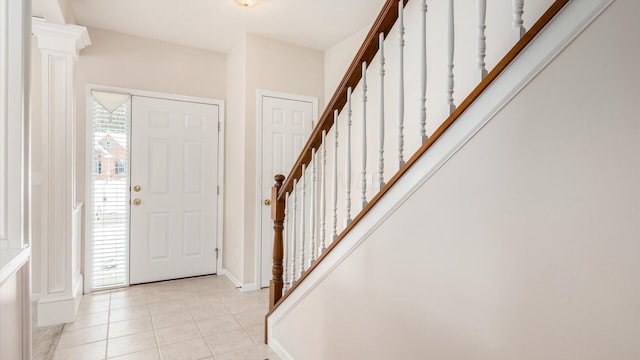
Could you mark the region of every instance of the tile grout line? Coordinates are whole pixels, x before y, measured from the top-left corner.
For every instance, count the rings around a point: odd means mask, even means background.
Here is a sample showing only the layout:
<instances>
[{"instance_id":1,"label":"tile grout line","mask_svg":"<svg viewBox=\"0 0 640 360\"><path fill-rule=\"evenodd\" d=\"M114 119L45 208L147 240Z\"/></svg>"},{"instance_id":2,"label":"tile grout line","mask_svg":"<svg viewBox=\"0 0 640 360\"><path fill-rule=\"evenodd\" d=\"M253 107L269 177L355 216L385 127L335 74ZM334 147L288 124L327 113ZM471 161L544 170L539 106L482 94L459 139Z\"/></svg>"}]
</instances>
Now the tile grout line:
<instances>
[{"instance_id":1,"label":"tile grout line","mask_svg":"<svg viewBox=\"0 0 640 360\"><path fill-rule=\"evenodd\" d=\"M151 325L154 336L155 343L156 345L156 349L155 349L159 359L162 359L162 355L160 351L158 338L156 329L151 312L151 307L149 301L149 296L148 296L146 288L143 288L144 294L147 301L147 306L149 310L149 316L151 321Z\"/></svg>"},{"instance_id":2,"label":"tile grout line","mask_svg":"<svg viewBox=\"0 0 640 360\"><path fill-rule=\"evenodd\" d=\"M109 291L109 301L108 299L109 305L107 315L107 330L105 342L105 352L104 359L107 359L108 357L109 334L110 329L111 305L111 291Z\"/></svg>"},{"instance_id":3,"label":"tile grout line","mask_svg":"<svg viewBox=\"0 0 640 360\"><path fill-rule=\"evenodd\" d=\"M211 350L208 343L207 342L198 322L193 315L191 306L189 306L185 300L183 299L191 317L196 325L196 327L198 330L203 341L204 342L211 357L215 360L215 357ZM207 357L203 358L201 359L207 359L205 358Z\"/></svg>"}]
</instances>

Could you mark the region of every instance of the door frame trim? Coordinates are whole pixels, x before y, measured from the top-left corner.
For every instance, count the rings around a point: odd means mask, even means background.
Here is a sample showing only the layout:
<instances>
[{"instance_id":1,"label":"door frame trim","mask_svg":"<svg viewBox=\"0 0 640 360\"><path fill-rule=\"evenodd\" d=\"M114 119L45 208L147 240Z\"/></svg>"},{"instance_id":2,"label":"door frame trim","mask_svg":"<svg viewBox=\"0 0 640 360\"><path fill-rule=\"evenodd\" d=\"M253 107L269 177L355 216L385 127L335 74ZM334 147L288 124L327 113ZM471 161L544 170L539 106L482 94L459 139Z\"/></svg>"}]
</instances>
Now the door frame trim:
<instances>
[{"instance_id":1,"label":"door frame trim","mask_svg":"<svg viewBox=\"0 0 640 360\"><path fill-rule=\"evenodd\" d=\"M312 103L312 123L311 132L318 122L318 97L309 96L280 92L261 89L256 89L256 151L255 156L256 182L255 187L256 191L255 196L256 201L255 214L255 266L254 283L250 284L243 284L242 289L245 291L261 289L262 253L261 211L262 207L261 188L263 179L262 176L262 161L259 161L263 143L262 139L263 121L263 115L262 111L263 105L263 100L265 97L278 98L288 100L307 102Z\"/></svg>"},{"instance_id":2,"label":"door frame trim","mask_svg":"<svg viewBox=\"0 0 640 360\"><path fill-rule=\"evenodd\" d=\"M92 248L89 241L92 229L90 221L92 204L91 195L91 177L89 172L92 168L91 159L91 136L92 122L90 101L91 90L108 91L127 93L133 96L206 104L217 105L219 110L218 157L217 181L220 189L218 194L216 246L218 250L218 255L216 263L216 274L222 274L223 252L223 244L222 240L223 232L222 226L224 222L224 173L225 105L224 100L197 97L120 87L116 87L97 84L87 83L85 87L85 165L84 174L85 178L84 225L84 234L82 242L84 250L82 267L84 282L84 294L90 293L92 288L92 264L91 260Z\"/></svg>"}]
</instances>

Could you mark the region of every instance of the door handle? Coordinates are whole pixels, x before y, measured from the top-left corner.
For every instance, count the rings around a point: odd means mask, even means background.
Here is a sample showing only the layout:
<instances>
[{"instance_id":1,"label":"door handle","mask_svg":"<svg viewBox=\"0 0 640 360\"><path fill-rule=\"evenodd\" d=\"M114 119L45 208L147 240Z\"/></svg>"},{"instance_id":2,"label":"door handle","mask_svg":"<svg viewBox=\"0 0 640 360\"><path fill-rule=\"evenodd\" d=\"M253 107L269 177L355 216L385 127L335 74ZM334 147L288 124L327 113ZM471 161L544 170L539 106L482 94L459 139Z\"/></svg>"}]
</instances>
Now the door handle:
<instances>
[{"instance_id":1,"label":"door handle","mask_svg":"<svg viewBox=\"0 0 640 360\"><path fill-rule=\"evenodd\" d=\"M135 199L132 201L133 205L137 206L141 204L141 200L139 199Z\"/></svg>"},{"instance_id":2,"label":"door handle","mask_svg":"<svg viewBox=\"0 0 640 360\"><path fill-rule=\"evenodd\" d=\"M141 186L139 185L135 185L133 188L134 191L137 192L141 191Z\"/></svg>"},{"instance_id":3,"label":"door handle","mask_svg":"<svg viewBox=\"0 0 640 360\"><path fill-rule=\"evenodd\" d=\"M270 206L271 202L271 200L269 199L265 199L264 201L264 205L266 206Z\"/></svg>"}]
</instances>

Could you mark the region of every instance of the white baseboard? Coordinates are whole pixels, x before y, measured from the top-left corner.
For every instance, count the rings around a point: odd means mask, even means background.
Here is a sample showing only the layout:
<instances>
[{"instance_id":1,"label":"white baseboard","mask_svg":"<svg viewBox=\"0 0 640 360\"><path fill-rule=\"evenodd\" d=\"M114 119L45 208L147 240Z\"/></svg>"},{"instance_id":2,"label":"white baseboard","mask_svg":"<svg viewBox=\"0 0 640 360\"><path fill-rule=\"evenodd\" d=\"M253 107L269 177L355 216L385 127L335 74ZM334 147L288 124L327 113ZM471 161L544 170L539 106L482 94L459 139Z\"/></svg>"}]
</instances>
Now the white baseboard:
<instances>
[{"instance_id":1,"label":"white baseboard","mask_svg":"<svg viewBox=\"0 0 640 360\"><path fill-rule=\"evenodd\" d=\"M285 360L294 360L294 359L275 339L270 336L269 335L268 344L274 352L278 355L280 359Z\"/></svg>"},{"instance_id":2,"label":"white baseboard","mask_svg":"<svg viewBox=\"0 0 640 360\"><path fill-rule=\"evenodd\" d=\"M249 283L251 284L246 284L241 286L241 292L246 292L259 290L260 288L257 283Z\"/></svg>"},{"instance_id":3,"label":"white baseboard","mask_svg":"<svg viewBox=\"0 0 640 360\"><path fill-rule=\"evenodd\" d=\"M257 283L254 283L244 284L239 280L228 270L223 268L221 274L222 275L228 278L236 287L240 289L241 292L255 291L260 289L260 288Z\"/></svg>"},{"instance_id":4,"label":"white baseboard","mask_svg":"<svg viewBox=\"0 0 640 360\"><path fill-rule=\"evenodd\" d=\"M228 270L223 268L221 274L222 275L226 277L238 288L242 288L242 283Z\"/></svg>"}]
</instances>

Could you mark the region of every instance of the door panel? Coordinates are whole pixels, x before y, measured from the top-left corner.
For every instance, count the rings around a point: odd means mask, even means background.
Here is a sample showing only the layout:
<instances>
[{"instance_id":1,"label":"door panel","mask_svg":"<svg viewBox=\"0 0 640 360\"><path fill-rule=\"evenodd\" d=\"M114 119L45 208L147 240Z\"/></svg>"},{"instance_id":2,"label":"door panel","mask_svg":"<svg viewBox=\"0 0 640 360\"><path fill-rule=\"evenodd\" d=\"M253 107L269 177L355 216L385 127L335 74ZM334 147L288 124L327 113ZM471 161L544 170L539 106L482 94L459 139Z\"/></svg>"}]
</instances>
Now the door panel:
<instances>
[{"instance_id":1,"label":"door panel","mask_svg":"<svg viewBox=\"0 0 640 360\"><path fill-rule=\"evenodd\" d=\"M216 273L217 226L218 130L219 106L213 105L134 96L132 102L131 184L141 186L139 193L132 190L130 256L130 284ZM136 206L135 199L141 202Z\"/></svg>"},{"instance_id":2,"label":"door panel","mask_svg":"<svg viewBox=\"0 0 640 360\"><path fill-rule=\"evenodd\" d=\"M311 102L264 96L262 103L262 157L258 160L262 162L261 200L270 198L275 174L288 174L312 130L314 104ZM261 205L261 275L260 283L261 287L267 287L271 279L273 248L273 222L271 218L270 207Z\"/></svg>"}]
</instances>

